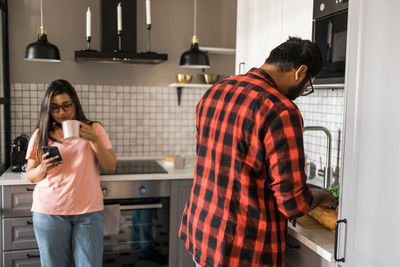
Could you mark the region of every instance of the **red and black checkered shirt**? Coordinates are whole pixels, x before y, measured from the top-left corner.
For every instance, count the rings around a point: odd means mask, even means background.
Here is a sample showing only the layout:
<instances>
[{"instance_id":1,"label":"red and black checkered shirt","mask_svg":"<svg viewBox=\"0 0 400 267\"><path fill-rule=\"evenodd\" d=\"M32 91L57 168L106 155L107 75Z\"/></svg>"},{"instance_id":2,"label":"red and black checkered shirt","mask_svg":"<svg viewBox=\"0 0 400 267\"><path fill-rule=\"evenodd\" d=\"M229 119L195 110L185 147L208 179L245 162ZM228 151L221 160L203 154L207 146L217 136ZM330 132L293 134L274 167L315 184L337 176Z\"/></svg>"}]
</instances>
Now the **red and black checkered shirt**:
<instances>
[{"instance_id":1,"label":"red and black checkered shirt","mask_svg":"<svg viewBox=\"0 0 400 267\"><path fill-rule=\"evenodd\" d=\"M184 210L179 234L184 241L187 249L201 266L254 266L267 265L271 267L284 265L285 240L287 231L287 218L301 216L309 210L313 197L306 184L306 176L304 172L305 159L303 145L303 123L301 114L296 105L278 91L273 79L261 69L252 69L247 74L231 77L220 82L208 89L196 107L197 144L196 149L197 157L193 184L190 198Z\"/></svg>"}]
</instances>

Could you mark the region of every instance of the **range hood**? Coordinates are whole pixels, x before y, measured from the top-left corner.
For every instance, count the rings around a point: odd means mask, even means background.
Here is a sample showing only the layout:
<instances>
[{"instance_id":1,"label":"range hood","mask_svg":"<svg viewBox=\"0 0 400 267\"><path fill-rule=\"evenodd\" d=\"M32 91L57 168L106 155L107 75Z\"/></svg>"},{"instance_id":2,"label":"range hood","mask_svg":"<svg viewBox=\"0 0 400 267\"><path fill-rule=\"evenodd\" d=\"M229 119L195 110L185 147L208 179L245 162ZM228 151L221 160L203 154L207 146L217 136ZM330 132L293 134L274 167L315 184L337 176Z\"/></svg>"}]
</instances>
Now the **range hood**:
<instances>
[{"instance_id":1,"label":"range hood","mask_svg":"<svg viewBox=\"0 0 400 267\"><path fill-rule=\"evenodd\" d=\"M133 52L107 52L87 51L83 50L81 51L75 51L75 61L89 61L103 63L125 63L148 64L157 64L167 60L169 55L165 54L161 54L150 52L139 53Z\"/></svg>"},{"instance_id":2,"label":"range hood","mask_svg":"<svg viewBox=\"0 0 400 267\"><path fill-rule=\"evenodd\" d=\"M157 64L167 60L169 55L165 54L161 54L154 52L137 52L136 46L137 38L137 22L137 11L136 0L101 0L101 51L91 50L85 50L75 51L75 61L85 62L84 61L107 63L125 63L148 64ZM121 40L117 33L117 5L121 2L122 8L122 33Z\"/></svg>"}]
</instances>

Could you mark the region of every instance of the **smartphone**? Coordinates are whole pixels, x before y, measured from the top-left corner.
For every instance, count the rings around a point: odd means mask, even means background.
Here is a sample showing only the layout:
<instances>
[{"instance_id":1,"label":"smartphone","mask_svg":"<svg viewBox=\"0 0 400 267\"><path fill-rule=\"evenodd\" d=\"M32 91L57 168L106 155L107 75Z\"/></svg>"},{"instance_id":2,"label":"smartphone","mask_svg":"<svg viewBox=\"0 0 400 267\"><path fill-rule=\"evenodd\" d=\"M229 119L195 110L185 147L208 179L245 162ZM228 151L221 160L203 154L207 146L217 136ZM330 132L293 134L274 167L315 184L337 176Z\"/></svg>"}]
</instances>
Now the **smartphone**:
<instances>
[{"instance_id":1,"label":"smartphone","mask_svg":"<svg viewBox=\"0 0 400 267\"><path fill-rule=\"evenodd\" d=\"M55 161L60 161L62 163L63 161L61 155L57 146L42 146L42 148L44 152L44 153L48 153L49 155L47 156L48 158L53 157L57 155L60 157Z\"/></svg>"}]
</instances>

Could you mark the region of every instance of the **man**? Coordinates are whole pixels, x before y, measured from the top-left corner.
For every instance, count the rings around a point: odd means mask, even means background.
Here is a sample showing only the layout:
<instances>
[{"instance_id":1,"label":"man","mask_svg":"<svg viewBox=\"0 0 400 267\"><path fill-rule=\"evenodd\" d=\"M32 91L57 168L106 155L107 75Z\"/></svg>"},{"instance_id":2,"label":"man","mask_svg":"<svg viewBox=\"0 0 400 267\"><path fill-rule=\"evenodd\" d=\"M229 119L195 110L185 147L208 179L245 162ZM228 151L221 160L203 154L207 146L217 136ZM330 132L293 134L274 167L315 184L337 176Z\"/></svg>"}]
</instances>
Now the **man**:
<instances>
[{"instance_id":1,"label":"man","mask_svg":"<svg viewBox=\"0 0 400 267\"><path fill-rule=\"evenodd\" d=\"M185 246L198 266L265 266L272 267L284 265L285 242L287 229L287 218L299 217L319 205L336 207L336 201L327 189L309 189L306 183L306 176L304 171L305 159L303 144L303 121L297 106L291 101L303 94L308 86L321 69L321 54L316 44L297 38L290 39L274 49L264 64L259 68L254 68L244 75L233 76L217 83L206 92L196 107L197 146L196 151L197 156L195 173L190 199L186 205L181 222L180 236L185 242Z\"/></svg>"}]
</instances>

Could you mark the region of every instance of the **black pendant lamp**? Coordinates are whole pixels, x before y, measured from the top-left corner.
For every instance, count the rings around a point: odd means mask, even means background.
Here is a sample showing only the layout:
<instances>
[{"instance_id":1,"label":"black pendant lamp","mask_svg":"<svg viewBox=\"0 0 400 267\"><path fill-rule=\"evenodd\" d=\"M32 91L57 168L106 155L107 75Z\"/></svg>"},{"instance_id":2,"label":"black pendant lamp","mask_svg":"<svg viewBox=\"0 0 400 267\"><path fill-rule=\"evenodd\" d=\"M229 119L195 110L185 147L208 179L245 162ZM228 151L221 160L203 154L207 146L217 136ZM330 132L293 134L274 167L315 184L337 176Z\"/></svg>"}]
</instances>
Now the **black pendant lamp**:
<instances>
[{"instance_id":1,"label":"black pendant lamp","mask_svg":"<svg viewBox=\"0 0 400 267\"><path fill-rule=\"evenodd\" d=\"M45 29L43 25L43 13L42 0L41 1L41 24L39 32L37 41L28 45L26 49L25 56L25 60L33 61L48 62L61 62L60 55L58 48L54 45L48 42L47 38L47 34Z\"/></svg>"},{"instance_id":2,"label":"black pendant lamp","mask_svg":"<svg viewBox=\"0 0 400 267\"><path fill-rule=\"evenodd\" d=\"M197 5L197 0L194 0L194 34L192 38L191 46L189 50L184 52L181 56L180 63L180 67L187 68L193 68L202 69L209 68L210 66L208 57L207 53L204 52L199 49L199 43L198 38L196 35L196 27Z\"/></svg>"}]
</instances>

